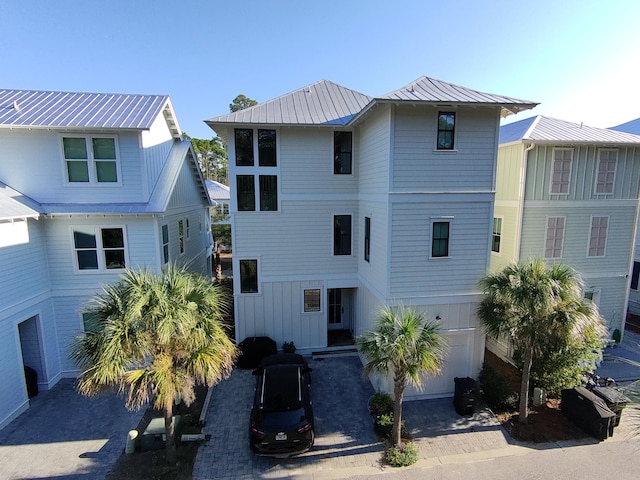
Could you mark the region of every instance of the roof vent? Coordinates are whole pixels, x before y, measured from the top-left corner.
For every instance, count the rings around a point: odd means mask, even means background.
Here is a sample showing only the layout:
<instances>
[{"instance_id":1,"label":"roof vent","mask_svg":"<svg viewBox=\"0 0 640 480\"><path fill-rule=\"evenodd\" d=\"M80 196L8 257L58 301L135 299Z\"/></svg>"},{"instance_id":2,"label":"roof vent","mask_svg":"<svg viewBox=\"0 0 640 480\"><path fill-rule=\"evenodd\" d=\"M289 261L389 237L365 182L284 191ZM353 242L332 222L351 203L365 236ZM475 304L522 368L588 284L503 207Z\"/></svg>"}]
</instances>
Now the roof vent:
<instances>
[{"instance_id":1,"label":"roof vent","mask_svg":"<svg viewBox=\"0 0 640 480\"><path fill-rule=\"evenodd\" d=\"M17 100L13 102L13 108L15 111L19 111L20 110Z\"/></svg>"},{"instance_id":2,"label":"roof vent","mask_svg":"<svg viewBox=\"0 0 640 480\"><path fill-rule=\"evenodd\" d=\"M409 87L408 91L412 93L414 92L414 84L413 84Z\"/></svg>"}]
</instances>

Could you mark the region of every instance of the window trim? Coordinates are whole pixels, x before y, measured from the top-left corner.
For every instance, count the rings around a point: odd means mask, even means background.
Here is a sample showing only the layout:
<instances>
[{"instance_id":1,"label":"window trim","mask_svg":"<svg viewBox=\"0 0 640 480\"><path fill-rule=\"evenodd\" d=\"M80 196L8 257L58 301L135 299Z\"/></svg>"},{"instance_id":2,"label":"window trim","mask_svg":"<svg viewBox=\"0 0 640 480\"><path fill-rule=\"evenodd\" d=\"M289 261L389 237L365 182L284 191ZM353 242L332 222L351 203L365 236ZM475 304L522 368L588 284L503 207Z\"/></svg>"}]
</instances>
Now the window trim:
<instances>
[{"instance_id":1,"label":"window trim","mask_svg":"<svg viewBox=\"0 0 640 480\"><path fill-rule=\"evenodd\" d=\"M322 306L323 304L322 287L302 287L302 314L320 314L324 312ZM310 292L313 291L318 291L318 310L307 310L307 305L305 300L306 296L306 292Z\"/></svg>"},{"instance_id":2,"label":"window trim","mask_svg":"<svg viewBox=\"0 0 640 480\"><path fill-rule=\"evenodd\" d=\"M65 186L78 187L94 186L107 187L117 187L122 186L121 162L119 144L119 139L117 135L101 134L91 134L87 135L70 133L61 133L59 136L59 144L61 153L63 177ZM102 182L98 181L97 166L97 161L106 161L102 159L95 160L94 155L92 139L107 138L114 140L115 162L117 181L113 182ZM87 159L67 159L65 155L64 142L64 138L81 138L85 140L85 147L87 147ZM86 161L88 173L88 182L77 182L69 180L67 165L67 161Z\"/></svg>"},{"instance_id":3,"label":"window trim","mask_svg":"<svg viewBox=\"0 0 640 480\"><path fill-rule=\"evenodd\" d=\"M492 229L491 240L491 253L497 255L501 254L501 250L503 235L503 231L504 217L499 215L493 217ZM500 226L499 232L496 233L495 228L496 220L499 220ZM498 238L498 250L494 250L495 239L496 235Z\"/></svg>"},{"instance_id":4,"label":"window trim","mask_svg":"<svg viewBox=\"0 0 640 480\"><path fill-rule=\"evenodd\" d=\"M552 157L550 173L549 196L568 196L571 191L571 178L573 170L574 148L558 147L554 147L552 150ZM567 191L565 192L553 192L556 155L557 151L571 151L571 157L569 161L569 167L567 185L566 187ZM564 184L560 181L559 185L561 186Z\"/></svg>"},{"instance_id":5,"label":"window trim","mask_svg":"<svg viewBox=\"0 0 640 480\"><path fill-rule=\"evenodd\" d=\"M619 153L618 149L610 148L599 148L598 151L598 160L596 166L594 184L594 195L613 195L615 190L615 184L617 175L618 165ZM601 185L599 181L600 170L600 166L602 161L602 153L603 151L611 152L615 152L615 157L613 173L613 179L611 183L611 191L598 192L598 186ZM609 182L604 182L605 187Z\"/></svg>"},{"instance_id":6,"label":"window trim","mask_svg":"<svg viewBox=\"0 0 640 480\"><path fill-rule=\"evenodd\" d=\"M353 131L349 130L334 130L333 133L333 175L353 175ZM337 152L336 147L336 136L340 134L350 134L350 150ZM341 155L348 154L349 158L348 165L348 172L337 171L336 167L337 165L337 157L339 152Z\"/></svg>"},{"instance_id":7,"label":"window trim","mask_svg":"<svg viewBox=\"0 0 640 480\"><path fill-rule=\"evenodd\" d=\"M550 260L563 258L564 252L564 242L566 235L567 223L566 216L545 216L545 233L543 245L543 259L548 259ZM549 227L549 219L552 218L557 219L562 218L564 221L562 229L563 229L563 233L561 241L560 252L559 256L550 257L546 255L547 250L547 246Z\"/></svg>"},{"instance_id":8,"label":"window trim","mask_svg":"<svg viewBox=\"0 0 640 480\"><path fill-rule=\"evenodd\" d=\"M238 273L239 290L241 295L261 295L260 286L260 275L261 277L259 257L255 257L250 257L242 258L238 259ZM256 266L256 291L243 291L243 285L242 266L243 262L255 262Z\"/></svg>"},{"instance_id":9,"label":"window trim","mask_svg":"<svg viewBox=\"0 0 640 480\"><path fill-rule=\"evenodd\" d=\"M331 218L332 218L332 239L333 239L331 243L332 247L332 257L348 257L353 256L354 249L353 240L354 232L353 213L334 213ZM348 216L349 218L350 231L349 232L349 253L336 253L336 217L345 217ZM340 237L344 236L342 233ZM340 244L342 247L342 242Z\"/></svg>"},{"instance_id":10,"label":"window trim","mask_svg":"<svg viewBox=\"0 0 640 480\"><path fill-rule=\"evenodd\" d=\"M97 225L93 224L89 225L76 225L70 225L70 237L74 268L74 274L103 274L120 273L124 271L130 263L129 259L128 250L127 234L126 225ZM108 269L106 266L105 249L103 245L102 232L103 229L118 229L122 230L124 259L125 267ZM85 233L92 228L96 243L97 269L81 269L79 263L77 254L78 250L75 241L75 232Z\"/></svg>"},{"instance_id":11,"label":"window trim","mask_svg":"<svg viewBox=\"0 0 640 480\"><path fill-rule=\"evenodd\" d=\"M440 152L456 152L456 135L457 111L449 110L445 111L443 110L438 112L436 119L436 135L435 142L436 146L435 151ZM440 118L445 115L453 115L453 129L440 129ZM451 137L451 147L440 147L440 132L452 132Z\"/></svg>"},{"instance_id":12,"label":"window trim","mask_svg":"<svg viewBox=\"0 0 640 480\"><path fill-rule=\"evenodd\" d=\"M438 217L431 217L430 221L429 236L429 260L437 260L448 259L452 257L451 253L452 247L453 216L442 216ZM448 223L447 251L447 255L439 256L433 256L434 240L434 225L437 223Z\"/></svg>"},{"instance_id":13,"label":"window trim","mask_svg":"<svg viewBox=\"0 0 640 480\"><path fill-rule=\"evenodd\" d=\"M610 222L610 215L591 215L590 219L589 228L589 232L587 246L587 258L601 258L606 257ZM603 252L602 255L591 255L593 235L593 230L594 226L593 223L595 218L600 218L598 219L607 218L606 223ZM596 228L601 228L600 226Z\"/></svg>"}]
</instances>

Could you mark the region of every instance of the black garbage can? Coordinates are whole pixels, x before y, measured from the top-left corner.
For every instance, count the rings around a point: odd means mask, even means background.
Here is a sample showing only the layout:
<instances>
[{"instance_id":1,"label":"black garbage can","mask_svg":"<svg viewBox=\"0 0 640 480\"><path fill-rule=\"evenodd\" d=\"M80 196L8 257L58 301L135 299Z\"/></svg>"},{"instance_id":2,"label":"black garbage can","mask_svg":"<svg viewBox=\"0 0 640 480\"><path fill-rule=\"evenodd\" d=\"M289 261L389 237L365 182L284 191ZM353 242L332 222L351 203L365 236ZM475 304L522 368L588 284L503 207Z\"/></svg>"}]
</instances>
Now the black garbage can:
<instances>
[{"instance_id":1,"label":"black garbage can","mask_svg":"<svg viewBox=\"0 0 640 480\"><path fill-rule=\"evenodd\" d=\"M472 415L474 412L475 404L477 403L479 394L479 389L475 380L469 377L455 377L454 380L455 384L454 399L454 407L457 413L461 415Z\"/></svg>"},{"instance_id":2,"label":"black garbage can","mask_svg":"<svg viewBox=\"0 0 640 480\"><path fill-rule=\"evenodd\" d=\"M613 430L616 418L616 414L609 409L604 400L592 392L583 387L577 387L573 389L566 389L561 391L561 411L569 418L580 428L592 436L600 440L604 440L613 434Z\"/></svg>"},{"instance_id":3,"label":"black garbage can","mask_svg":"<svg viewBox=\"0 0 640 480\"><path fill-rule=\"evenodd\" d=\"M38 386L38 375L36 370L28 366L24 366L24 370L26 386L27 387L28 399L38 395L39 391Z\"/></svg>"},{"instance_id":4,"label":"black garbage can","mask_svg":"<svg viewBox=\"0 0 640 480\"><path fill-rule=\"evenodd\" d=\"M609 409L616 414L614 425L614 427L619 425L623 409L630 401L630 399L624 395L621 391L615 388L607 387L594 387L591 391L603 400Z\"/></svg>"},{"instance_id":5,"label":"black garbage can","mask_svg":"<svg viewBox=\"0 0 640 480\"><path fill-rule=\"evenodd\" d=\"M250 369L257 368L264 357L277 353L277 345L275 341L268 337L247 337L238 346L241 351L241 354L237 362L237 367L244 369Z\"/></svg>"}]
</instances>

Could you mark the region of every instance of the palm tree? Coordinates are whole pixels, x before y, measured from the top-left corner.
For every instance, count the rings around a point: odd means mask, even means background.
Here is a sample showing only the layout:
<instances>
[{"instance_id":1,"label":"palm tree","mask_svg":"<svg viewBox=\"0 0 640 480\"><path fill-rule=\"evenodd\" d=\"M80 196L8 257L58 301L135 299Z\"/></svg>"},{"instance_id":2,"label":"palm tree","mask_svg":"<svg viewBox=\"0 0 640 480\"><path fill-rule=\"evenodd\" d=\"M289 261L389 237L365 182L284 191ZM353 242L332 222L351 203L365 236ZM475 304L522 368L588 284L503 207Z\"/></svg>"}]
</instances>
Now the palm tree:
<instances>
[{"instance_id":1,"label":"palm tree","mask_svg":"<svg viewBox=\"0 0 640 480\"><path fill-rule=\"evenodd\" d=\"M393 308L386 306L381 310L376 328L358 339L358 344L362 353L370 361L364 366L364 371L367 375L374 371L392 375L394 384L394 420L391 437L392 444L401 448L402 401L405 388L410 384L421 388L424 374L435 376L440 373L443 366L447 340L439 333L440 325L435 321L427 321L422 313L408 308Z\"/></svg>"},{"instance_id":2,"label":"palm tree","mask_svg":"<svg viewBox=\"0 0 640 480\"><path fill-rule=\"evenodd\" d=\"M484 296L478 308L478 315L488 335L497 339L506 335L523 354L522 376L520 392L519 421L527 424L530 374L534 358L541 353L541 348L551 340L562 342L579 341L594 332L603 337L606 333L606 328L595 304L582 298L582 282L580 276L569 266L562 264L556 264L549 266L539 259L532 259L509 265L501 271L487 275L479 283Z\"/></svg>"},{"instance_id":3,"label":"palm tree","mask_svg":"<svg viewBox=\"0 0 640 480\"><path fill-rule=\"evenodd\" d=\"M163 273L155 274L148 270L137 271L127 270L116 284L104 287L103 292L93 298L86 310L89 326L86 334L76 339L72 345L71 357L81 370L77 386L80 393L91 397L106 389L116 387L126 399L127 409L138 409L153 400L153 407L164 410L166 441L166 459L168 464L175 465L176 457L173 417L174 401L181 399L188 407L195 398L194 388L196 384L212 385L229 375L237 355L236 347L229 339L220 321L226 309L226 298L220 289L205 278L170 265Z\"/></svg>"}]
</instances>

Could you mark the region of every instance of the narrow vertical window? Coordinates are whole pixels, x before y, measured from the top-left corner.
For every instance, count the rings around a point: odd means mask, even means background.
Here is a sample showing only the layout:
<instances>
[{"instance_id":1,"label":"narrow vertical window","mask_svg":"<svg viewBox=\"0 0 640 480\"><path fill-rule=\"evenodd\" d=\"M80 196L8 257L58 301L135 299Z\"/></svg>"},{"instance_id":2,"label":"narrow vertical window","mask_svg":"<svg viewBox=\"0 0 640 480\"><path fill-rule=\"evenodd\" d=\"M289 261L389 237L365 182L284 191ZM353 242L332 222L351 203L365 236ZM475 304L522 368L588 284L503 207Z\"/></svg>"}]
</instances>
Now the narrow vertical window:
<instances>
[{"instance_id":1,"label":"narrow vertical window","mask_svg":"<svg viewBox=\"0 0 640 480\"><path fill-rule=\"evenodd\" d=\"M253 129L235 129L235 150L236 166L254 166L253 140Z\"/></svg>"},{"instance_id":2,"label":"narrow vertical window","mask_svg":"<svg viewBox=\"0 0 640 480\"><path fill-rule=\"evenodd\" d=\"M258 283L257 260L240 260L240 281L241 293L258 293Z\"/></svg>"},{"instance_id":3,"label":"narrow vertical window","mask_svg":"<svg viewBox=\"0 0 640 480\"><path fill-rule=\"evenodd\" d=\"M334 134L334 174L352 174L352 132L340 131L336 131Z\"/></svg>"},{"instance_id":4,"label":"narrow vertical window","mask_svg":"<svg viewBox=\"0 0 640 480\"><path fill-rule=\"evenodd\" d=\"M199 233L202 233L202 214L199 214L198 217Z\"/></svg>"},{"instance_id":5,"label":"narrow vertical window","mask_svg":"<svg viewBox=\"0 0 640 480\"><path fill-rule=\"evenodd\" d=\"M185 226L186 238L187 240L190 239L190 221L188 217L186 218L185 219Z\"/></svg>"},{"instance_id":6,"label":"narrow vertical window","mask_svg":"<svg viewBox=\"0 0 640 480\"><path fill-rule=\"evenodd\" d=\"M551 190L551 194L568 194L569 192L570 179L573 150L571 149L554 149L554 158L552 170Z\"/></svg>"},{"instance_id":7,"label":"narrow vertical window","mask_svg":"<svg viewBox=\"0 0 640 480\"><path fill-rule=\"evenodd\" d=\"M277 166L276 149L276 130L268 130L258 129L258 150L259 166Z\"/></svg>"},{"instance_id":8,"label":"narrow vertical window","mask_svg":"<svg viewBox=\"0 0 640 480\"><path fill-rule=\"evenodd\" d=\"M589 243L588 256L604 256L606 244L608 225L608 217L591 217L591 226Z\"/></svg>"},{"instance_id":9,"label":"narrow vertical window","mask_svg":"<svg viewBox=\"0 0 640 480\"><path fill-rule=\"evenodd\" d=\"M125 256L124 233L122 228L102 228L101 230L102 244L106 269L118 269L125 268Z\"/></svg>"},{"instance_id":10,"label":"narrow vertical window","mask_svg":"<svg viewBox=\"0 0 640 480\"><path fill-rule=\"evenodd\" d=\"M450 222L433 222L432 229L432 248L431 257L449 257Z\"/></svg>"},{"instance_id":11,"label":"narrow vertical window","mask_svg":"<svg viewBox=\"0 0 640 480\"><path fill-rule=\"evenodd\" d=\"M493 217L493 221L492 244L492 251L498 253L500 252L501 239L502 223L502 218Z\"/></svg>"},{"instance_id":12,"label":"narrow vertical window","mask_svg":"<svg viewBox=\"0 0 640 480\"><path fill-rule=\"evenodd\" d=\"M565 226L565 217L548 217L547 220L545 245L544 258L561 258L562 256L563 243Z\"/></svg>"},{"instance_id":13,"label":"narrow vertical window","mask_svg":"<svg viewBox=\"0 0 640 480\"><path fill-rule=\"evenodd\" d=\"M255 211L255 192L254 175L237 175L236 179L237 183L237 193L238 211Z\"/></svg>"},{"instance_id":14,"label":"narrow vertical window","mask_svg":"<svg viewBox=\"0 0 640 480\"><path fill-rule=\"evenodd\" d=\"M108 182L118 182L117 174L116 153L115 140L112 138L92 138L93 157L95 162L96 176L97 182L101 183Z\"/></svg>"},{"instance_id":15,"label":"narrow vertical window","mask_svg":"<svg viewBox=\"0 0 640 480\"><path fill-rule=\"evenodd\" d=\"M630 288L637 291L638 289L639 280L640 276L640 262L636 262L634 261L632 272Z\"/></svg>"},{"instance_id":16,"label":"narrow vertical window","mask_svg":"<svg viewBox=\"0 0 640 480\"><path fill-rule=\"evenodd\" d=\"M169 261L169 238L168 225L162 225L162 242L163 260L163 264L167 264Z\"/></svg>"},{"instance_id":17,"label":"narrow vertical window","mask_svg":"<svg viewBox=\"0 0 640 480\"><path fill-rule=\"evenodd\" d=\"M277 176L273 175L259 175L260 201L260 211L277 211L278 207L277 190Z\"/></svg>"},{"instance_id":18,"label":"narrow vertical window","mask_svg":"<svg viewBox=\"0 0 640 480\"><path fill-rule=\"evenodd\" d=\"M179 248L179 252L180 254L184 253L184 224L183 220L179 220L178 223L178 230Z\"/></svg>"},{"instance_id":19,"label":"narrow vertical window","mask_svg":"<svg viewBox=\"0 0 640 480\"><path fill-rule=\"evenodd\" d=\"M600 149L595 193L600 194L611 194L614 190L614 184L617 161L617 150L601 150Z\"/></svg>"},{"instance_id":20,"label":"narrow vertical window","mask_svg":"<svg viewBox=\"0 0 640 480\"><path fill-rule=\"evenodd\" d=\"M334 255L351 255L351 215L334 215Z\"/></svg>"},{"instance_id":21,"label":"narrow vertical window","mask_svg":"<svg viewBox=\"0 0 640 480\"><path fill-rule=\"evenodd\" d=\"M368 262L370 261L370 240L371 236L370 229L370 223L371 225L370 217L365 217L364 234L364 260Z\"/></svg>"},{"instance_id":22,"label":"narrow vertical window","mask_svg":"<svg viewBox=\"0 0 640 480\"><path fill-rule=\"evenodd\" d=\"M438 116L437 148L439 150L450 150L454 149L455 118L455 112L440 112Z\"/></svg>"},{"instance_id":23,"label":"narrow vertical window","mask_svg":"<svg viewBox=\"0 0 640 480\"><path fill-rule=\"evenodd\" d=\"M74 237L74 245L76 253L77 263L79 270L97 270L98 268L97 242L94 230L91 227L90 231L75 230L73 233Z\"/></svg>"}]
</instances>

